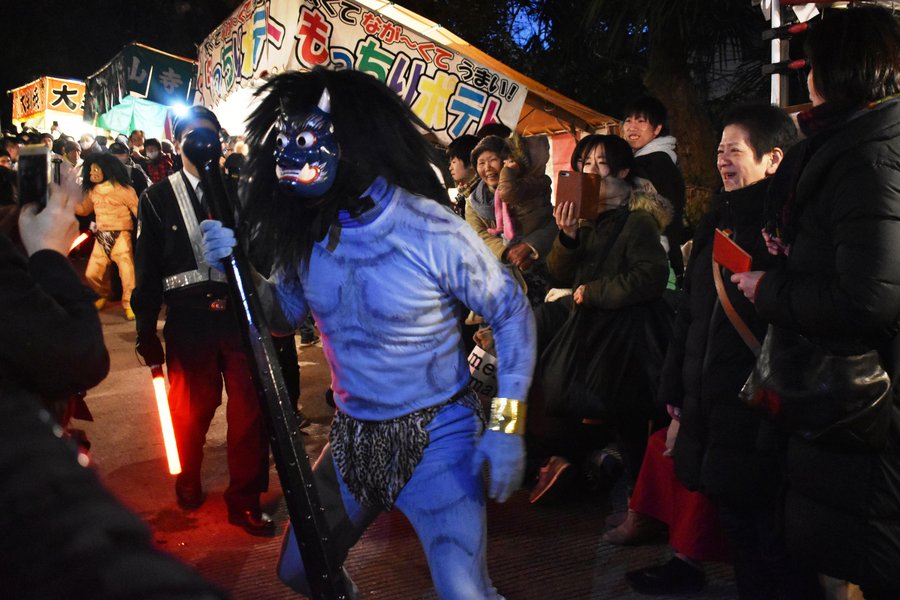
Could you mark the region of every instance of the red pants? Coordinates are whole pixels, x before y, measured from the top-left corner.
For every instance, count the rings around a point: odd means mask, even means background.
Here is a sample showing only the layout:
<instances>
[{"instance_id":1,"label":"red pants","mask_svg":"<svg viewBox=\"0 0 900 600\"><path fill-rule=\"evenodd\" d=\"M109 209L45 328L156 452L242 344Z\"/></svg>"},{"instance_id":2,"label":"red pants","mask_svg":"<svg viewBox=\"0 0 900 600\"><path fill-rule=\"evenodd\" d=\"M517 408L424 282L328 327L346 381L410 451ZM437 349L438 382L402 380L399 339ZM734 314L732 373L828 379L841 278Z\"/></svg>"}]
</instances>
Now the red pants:
<instances>
[{"instance_id":1,"label":"red pants","mask_svg":"<svg viewBox=\"0 0 900 600\"><path fill-rule=\"evenodd\" d=\"M648 441L647 448L637 481L629 503L632 510L666 523L669 527L669 542L675 551L696 560L711 561L729 561L731 554L727 538L719 523L717 506L708 498L699 492L691 492L680 483L675 474L673 458L662 455L665 449L666 429L662 429L653 434Z\"/></svg>"}]
</instances>

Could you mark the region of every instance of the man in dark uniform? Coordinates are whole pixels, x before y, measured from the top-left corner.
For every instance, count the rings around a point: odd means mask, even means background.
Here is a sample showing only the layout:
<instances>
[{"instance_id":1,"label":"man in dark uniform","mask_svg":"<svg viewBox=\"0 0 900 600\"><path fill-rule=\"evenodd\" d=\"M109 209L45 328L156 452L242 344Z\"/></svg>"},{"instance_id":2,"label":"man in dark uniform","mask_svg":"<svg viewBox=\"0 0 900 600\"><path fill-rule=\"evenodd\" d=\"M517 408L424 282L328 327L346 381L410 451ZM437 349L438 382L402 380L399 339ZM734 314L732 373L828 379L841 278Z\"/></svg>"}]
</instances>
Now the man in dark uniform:
<instances>
[{"instance_id":1,"label":"man in dark uniform","mask_svg":"<svg viewBox=\"0 0 900 600\"><path fill-rule=\"evenodd\" d=\"M180 506L186 509L198 508L204 499L200 475L206 434L217 407L221 404L223 380L227 396L227 449L230 483L224 494L230 522L257 536L274 534L274 522L260 508L259 497L268 487L268 447L259 402L251 378L251 368L243 348L237 318L229 301L224 276L203 261L198 221L209 218L197 167L184 156L184 169L150 187L140 198L135 253L136 286L131 300L137 327L137 350L149 366L166 361L170 385L169 400L182 468L174 489ZM191 129L206 128L219 132L220 126L214 114L204 107L194 106L176 122L174 133L179 142ZM156 332L157 318L163 301L168 306L164 331L167 349L166 357Z\"/></svg>"}]
</instances>

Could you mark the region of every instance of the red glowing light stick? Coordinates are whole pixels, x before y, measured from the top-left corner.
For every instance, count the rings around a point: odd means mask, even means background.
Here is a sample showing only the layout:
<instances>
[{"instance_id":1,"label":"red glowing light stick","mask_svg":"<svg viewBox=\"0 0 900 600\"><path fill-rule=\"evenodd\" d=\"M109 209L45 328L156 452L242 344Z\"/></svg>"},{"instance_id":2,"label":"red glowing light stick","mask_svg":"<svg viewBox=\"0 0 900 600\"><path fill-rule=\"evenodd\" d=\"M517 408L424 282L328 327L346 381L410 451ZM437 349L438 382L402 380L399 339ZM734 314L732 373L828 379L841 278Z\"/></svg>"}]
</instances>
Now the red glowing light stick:
<instances>
[{"instance_id":1,"label":"red glowing light stick","mask_svg":"<svg viewBox=\"0 0 900 600\"><path fill-rule=\"evenodd\" d=\"M169 467L170 474L175 475L181 473L181 468L167 396L165 379L161 365L151 365L151 371L162 433Z\"/></svg>"},{"instance_id":2,"label":"red glowing light stick","mask_svg":"<svg viewBox=\"0 0 900 600\"><path fill-rule=\"evenodd\" d=\"M89 233L83 232L78 235L72 243L69 249L70 253L83 243L83 242L89 238Z\"/></svg>"}]
</instances>

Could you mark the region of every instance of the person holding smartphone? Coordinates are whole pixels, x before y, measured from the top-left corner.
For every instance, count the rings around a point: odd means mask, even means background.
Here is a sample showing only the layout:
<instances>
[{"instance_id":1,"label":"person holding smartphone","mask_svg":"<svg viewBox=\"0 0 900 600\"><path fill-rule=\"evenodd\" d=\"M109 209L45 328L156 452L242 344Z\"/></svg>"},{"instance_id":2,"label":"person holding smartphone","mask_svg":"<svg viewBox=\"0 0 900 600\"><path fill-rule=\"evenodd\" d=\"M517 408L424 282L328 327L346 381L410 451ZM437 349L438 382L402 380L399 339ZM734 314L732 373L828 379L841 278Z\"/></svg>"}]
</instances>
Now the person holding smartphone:
<instances>
[{"instance_id":1,"label":"person holding smartphone","mask_svg":"<svg viewBox=\"0 0 900 600\"><path fill-rule=\"evenodd\" d=\"M34 201L23 205L18 222L24 253L5 234L0 233L0 325L0 465L0 529L0 578L5 598L69 598L86 593L93 598L122 598L214 600L227 597L188 567L156 548L146 524L105 489L93 469L84 468L86 459L68 439L60 437L54 415L60 399L98 384L108 374L109 360L98 315L93 305L95 294L83 284L65 256L78 231L73 202L59 187L44 180L49 198L43 210Z\"/></svg>"},{"instance_id":2,"label":"person holding smartphone","mask_svg":"<svg viewBox=\"0 0 900 600\"><path fill-rule=\"evenodd\" d=\"M545 402L574 397L563 390L575 369L561 364L559 369L543 367L568 352L577 339L590 339L592 351L582 356L577 388L589 388L594 411L605 413L621 450L629 487L634 485L647 442L648 422L653 418L654 376L661 363L671 316L662 299L668 278L668 261L659 236L672 217L672 207L650 190L644 180L629 178L634 159L629 145L618 136L596 135L578 148L584 154L571 162L581 165L582 172L601 176L602 210L594 220L579 219L575 201L558 200L554 215L559 231L546 261L551 280L574 292L556 302L546 302L537 309L540 386L532 386L532 397L543 386ZM552 415L537 408L544 405L537 401L529 419L529 460L536 464L544 459L530 497L532 503L547 504L561 498L587 455L577 432L587 414ZM576 319L582 320L583 327L572 326ZM558 382L560 390L549 390ZM628 386L619 384L629 378Z\"/></svg>"}]
</instances>

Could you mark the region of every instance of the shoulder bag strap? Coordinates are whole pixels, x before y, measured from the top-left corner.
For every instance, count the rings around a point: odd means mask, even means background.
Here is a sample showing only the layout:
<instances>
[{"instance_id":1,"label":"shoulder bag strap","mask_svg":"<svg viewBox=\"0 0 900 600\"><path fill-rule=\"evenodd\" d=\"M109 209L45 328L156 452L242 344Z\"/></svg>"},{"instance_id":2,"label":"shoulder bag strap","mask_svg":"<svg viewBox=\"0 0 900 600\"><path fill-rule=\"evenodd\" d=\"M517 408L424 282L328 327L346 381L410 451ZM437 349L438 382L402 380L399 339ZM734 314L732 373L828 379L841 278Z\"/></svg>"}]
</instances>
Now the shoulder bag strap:
<instances>
[{"instance_id":1,"label":"shoulder bag strap","mask_svg":"<svg viewBox=\"0 0 900 600\"><path fill-rule=\"evenodd\" d=\"M725 290L721 272L721 267L713 257L712 264L713 278L715 283L717 294L721 305L727 317L750 350L752 351L755 356L759 355L761 344L747 325L736 312Z\"/></svg>"}]
</instances>

